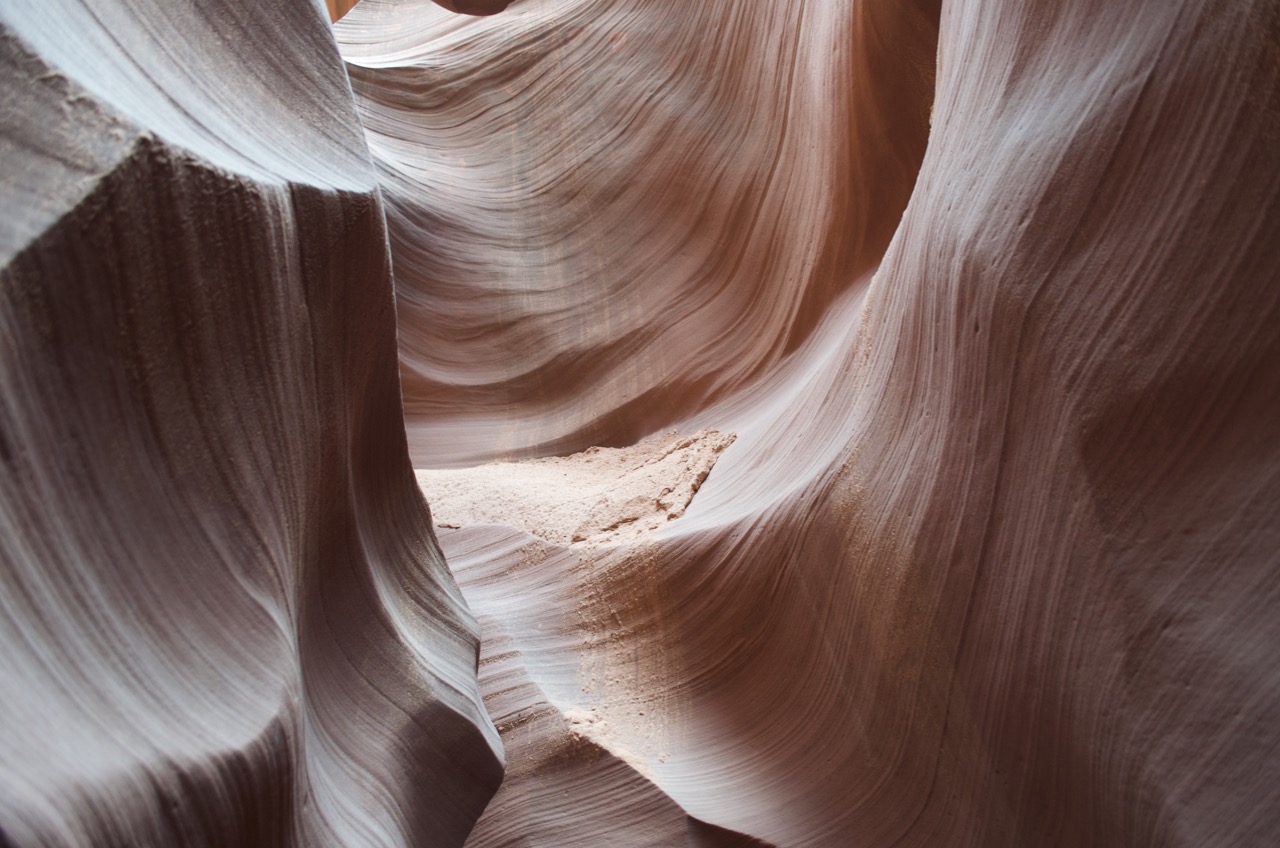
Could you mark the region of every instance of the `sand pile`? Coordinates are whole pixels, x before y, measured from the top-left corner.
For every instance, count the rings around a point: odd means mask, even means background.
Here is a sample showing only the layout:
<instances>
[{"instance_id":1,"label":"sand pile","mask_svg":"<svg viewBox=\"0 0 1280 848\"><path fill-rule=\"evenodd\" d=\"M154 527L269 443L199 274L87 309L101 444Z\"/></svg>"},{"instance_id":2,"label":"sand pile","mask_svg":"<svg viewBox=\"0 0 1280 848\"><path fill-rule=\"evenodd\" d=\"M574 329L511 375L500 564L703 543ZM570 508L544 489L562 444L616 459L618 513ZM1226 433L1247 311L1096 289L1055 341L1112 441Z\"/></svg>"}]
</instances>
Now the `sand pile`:
<instances>
[{"instance_id":1,"label":"sand pile","mask_svg":"<svg viewBox=\"0 0 1280 848\"><path fill-rule=\"evenodd\" d=\"M521 528L558 545L605 544L629 541L654 532L683 514L722 452L732 444L736 436L706 428L688 437L672 432L658 435L626 448L592 447L577 454L509 463L493 463L466 469L416 470L417 479L430 504L436 527L452 528L486 524L508 525Z\"/></svg>"}]
</instances>

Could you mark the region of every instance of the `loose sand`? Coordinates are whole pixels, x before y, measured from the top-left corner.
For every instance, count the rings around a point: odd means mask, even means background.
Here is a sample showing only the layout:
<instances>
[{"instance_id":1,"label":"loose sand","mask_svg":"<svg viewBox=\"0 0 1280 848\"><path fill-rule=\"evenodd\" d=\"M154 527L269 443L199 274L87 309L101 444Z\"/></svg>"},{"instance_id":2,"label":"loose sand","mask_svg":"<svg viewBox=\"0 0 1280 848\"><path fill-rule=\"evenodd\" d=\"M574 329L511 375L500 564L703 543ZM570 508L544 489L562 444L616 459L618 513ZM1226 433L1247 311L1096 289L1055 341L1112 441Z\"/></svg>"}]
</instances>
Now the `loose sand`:
<instances>
[{"instance_id":1,"label":"loose sand","mask_svg":"<svg viewBox=\"0 0 1280 848\"><path fill-rule=\"evenodd\" d=\"M464 469L416 471L418 482L429 502L435 525L448 528L482 524L499 524L519 527L558 545L607 544L630 541L655 531L682 515L721 454L736 438L709 428L687 437L674 432L654 436L628 448L593 448L565 457L551 457L512 463L495 463Z\"/></svg>"}]
</instances>

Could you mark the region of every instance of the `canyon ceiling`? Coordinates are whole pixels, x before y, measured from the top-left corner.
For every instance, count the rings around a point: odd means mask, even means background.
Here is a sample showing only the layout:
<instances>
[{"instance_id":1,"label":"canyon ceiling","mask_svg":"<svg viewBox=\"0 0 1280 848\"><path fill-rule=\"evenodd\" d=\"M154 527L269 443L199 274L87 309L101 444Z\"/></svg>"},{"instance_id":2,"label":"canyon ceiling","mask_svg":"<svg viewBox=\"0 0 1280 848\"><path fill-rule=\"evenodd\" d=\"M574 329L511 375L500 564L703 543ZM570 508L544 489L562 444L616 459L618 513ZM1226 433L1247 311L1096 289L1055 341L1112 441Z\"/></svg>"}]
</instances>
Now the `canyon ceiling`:
<instances>
[{"instance_id":1,"label":"canyon ceiling","mask_svg":"<svg viewBox=\"0 0 1280 848\"><path fill-rule=\"evenodd\" d=\"M1259 846L1280 844L1280 4L1271 0L444 0L265 0L3 0L0 20L0 846L797 846Z\"/></svg>"}]
</instances>

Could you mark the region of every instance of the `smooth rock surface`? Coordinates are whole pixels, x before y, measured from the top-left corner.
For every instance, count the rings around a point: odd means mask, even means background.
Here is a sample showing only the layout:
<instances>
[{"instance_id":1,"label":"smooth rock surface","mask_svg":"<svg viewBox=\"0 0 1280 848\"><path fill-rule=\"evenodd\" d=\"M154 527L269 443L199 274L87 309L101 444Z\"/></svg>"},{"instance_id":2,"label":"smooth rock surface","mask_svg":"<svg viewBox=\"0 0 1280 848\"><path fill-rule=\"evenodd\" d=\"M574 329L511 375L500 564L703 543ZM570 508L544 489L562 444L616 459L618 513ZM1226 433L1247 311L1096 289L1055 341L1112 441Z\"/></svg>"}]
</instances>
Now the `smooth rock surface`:
<instances>
[{"instance_id":1,"label":"smooth rock surface","mask_svg":"<svg viewBox=\"0 0 1280 848\"><path fill-rule=\"evenodd\" d=\"M0 843L15 846L460 845L502 777L502 746L480 703L475 668L479 632L440 556L410 467L400 417L392 288L382 204L329 26L313 3L250 4L45 0L0 7L0 152L4 213L0 218L0 725Z\"/></svg>"},{"instance_id":2,"label":"smooth rock surface","mask_svg":"<svg viewBox=\"0 0 1280 848\"><path fill-rule=\"evenodd\" d=\"M804 0L528 0L458 3L363 0L332 29L314 0L251 4L178 0L13 0L0 7L0 763L2 845L555 846L1227 846L1280 844L1280 8L1270 0Z\"/></svg>"},{"instance_id":3,"label":"smooth rock surface","mask_svg":"<svg viewBox=\"0 0 1280 848\"><path fill-rule=\"evenodd\" d=\"M460 18L421 0L365 0L336 27L385 195L396 274L403 386L411 451L418 465L452 466L626 445L663 430L776 368L810 333L831 303L877 264L904 208L927 141L938 2L834 3L530 0L486 19Z\"/></svg>"},{"instance_id":4,"label":"smooth rock surface","mask_svg":"<svg viewBox=\"0 0 1280 848\"><path fill-rule=\"evenodd\" d=\"M644 799L655 785L691 818L777 845L1265 845L1280 837L1279 723L1280 451L1280 264L1276 9L1273 3L1137 2L774 3L529 0L482 22L454 19L422 3L368 0L337 29L386 198L396 271L407 425L416 465L440 468L630 444L655 431L713 429L737 434L681 518L633 542L588 551L479 522L440 532L443 548L486 632L485 699L521 760L486 811L471 844L600 845L613 834L678 826ZM599 776L600 749L631 769L630 789ZM703 844L667 829L651 844Z\"/></svg>"}]
</instances>

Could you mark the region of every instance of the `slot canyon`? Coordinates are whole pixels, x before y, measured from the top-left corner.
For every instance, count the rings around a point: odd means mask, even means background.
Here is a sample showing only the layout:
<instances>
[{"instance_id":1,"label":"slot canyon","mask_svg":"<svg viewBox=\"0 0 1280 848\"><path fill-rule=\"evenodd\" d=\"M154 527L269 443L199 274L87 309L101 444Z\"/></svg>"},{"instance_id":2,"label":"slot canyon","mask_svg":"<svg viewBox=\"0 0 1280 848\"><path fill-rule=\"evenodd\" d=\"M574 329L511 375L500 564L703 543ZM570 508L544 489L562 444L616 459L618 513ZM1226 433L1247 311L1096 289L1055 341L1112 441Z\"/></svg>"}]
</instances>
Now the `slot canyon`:
<instances>
[{"instance_id":1,"label":"slot canyon","mask_svg":"<svg viewBox=\"0 0 1280 848\"><path fill-rule=\"evenodd\" d=\"M1280 1L1243 0L328 0L0 0L0 846L415 846L419 848L889 848L893 846L1272 846L1280 844Z\"/></svg>"}]
</instances>

